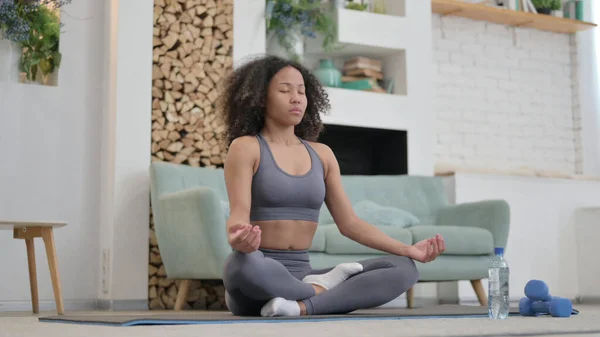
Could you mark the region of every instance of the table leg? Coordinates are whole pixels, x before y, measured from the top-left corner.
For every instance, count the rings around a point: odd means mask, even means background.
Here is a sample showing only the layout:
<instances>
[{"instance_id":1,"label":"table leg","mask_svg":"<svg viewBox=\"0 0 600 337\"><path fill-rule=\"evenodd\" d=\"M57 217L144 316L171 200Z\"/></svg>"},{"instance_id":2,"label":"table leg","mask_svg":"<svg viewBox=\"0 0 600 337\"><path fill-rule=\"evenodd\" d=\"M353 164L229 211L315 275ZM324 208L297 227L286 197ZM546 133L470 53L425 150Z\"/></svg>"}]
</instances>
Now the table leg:
<instances>
[{"instance_id":1,"label":"table leg","mask_svg":"<svg viewBox=\"0 0 600 337\"><path fill-rule=\"evenodd\" d=\"M45 244L46 251L54 294L56 305L57 311L59 315L64 315L64 308L60 282L59 271L53 232L52 228L42 228L42 237Z\"/></svg>"},{"instance_id":2,"label":"table leg","mask_svg":"<svg viewBox=\"0 0 600 337\"><path fill-rule=\"evenodd\" d=\"M39 306L38 291L37 278L35 256L34 239L32 238L25 239L27 251L28 264L30 284L31 299L32 303L33 313L39 313Z\"/></svg>"}]
</instances>

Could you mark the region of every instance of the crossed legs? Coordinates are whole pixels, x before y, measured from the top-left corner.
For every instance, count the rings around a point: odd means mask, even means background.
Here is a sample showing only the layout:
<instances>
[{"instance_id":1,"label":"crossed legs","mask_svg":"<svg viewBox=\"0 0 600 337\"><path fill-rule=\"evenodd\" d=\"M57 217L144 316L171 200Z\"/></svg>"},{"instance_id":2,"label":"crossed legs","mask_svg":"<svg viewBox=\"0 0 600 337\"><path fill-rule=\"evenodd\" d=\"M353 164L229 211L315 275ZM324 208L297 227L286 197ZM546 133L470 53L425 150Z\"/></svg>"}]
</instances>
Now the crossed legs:
<instances>
[{"instance_id":1,"label":"crossed legs","mask_svg":"<svg viewBox=\"0 0 600 337\"><path fill-rule=\"evenodd\" d=\"M375 307L389 302L408 290L418 281L418 273L415 263L409 258L397 256L385 256L359 261L355 264L347 264L342 268L337 267L318 271L311 270L308 264L302 264L287 266L273 259L265 257L261 251L248 254L234 252L228 260L224 276L224 283L226 290L226 302L229 309L235 315L285 316L305 314L310 315L349 313L356 310ZM352 265L362 267L353 269Z\"/></svg>"},{"instance_id":2,"label":"crossed legs","mask_svg":"<svg viewBox=\"0 0 600 337\"><path fill-rule=\"evenodd\" d=\"M298 301L302 314L311 315L334 314L344 314L360 309L373 308L384 304L394 299L412 287L418 280L418 273L414 261L406 257L394 256L387 256L365 260L358 261L363 267L363 271L352 276L335 287L304 300ZM263 308L268 308L273 303L276 310L262 311L263 316L274 316L289 315L287 308L292 307L292 302L285 305L282 299L274 298Z\"/></svg>"}]
</instances>

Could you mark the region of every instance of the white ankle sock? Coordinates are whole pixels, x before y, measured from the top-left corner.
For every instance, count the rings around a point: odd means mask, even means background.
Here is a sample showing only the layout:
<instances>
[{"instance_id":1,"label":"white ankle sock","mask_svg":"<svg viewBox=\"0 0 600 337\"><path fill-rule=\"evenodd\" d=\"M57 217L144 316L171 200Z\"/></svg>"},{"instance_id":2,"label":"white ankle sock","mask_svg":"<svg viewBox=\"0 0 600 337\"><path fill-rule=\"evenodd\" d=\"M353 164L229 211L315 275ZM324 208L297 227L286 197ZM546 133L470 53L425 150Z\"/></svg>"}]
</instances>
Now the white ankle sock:
<instances>
[{"instance_id":1,"label":"white ankle sock","mask_svg":"<svg viewBox=\"0 0 600 337\"><path fill-rule=\"evenodd\" d=\"M318 285L328 290L333 288L346 280L351 276L362 271L363 267L360 263L356 262L350 263L343 263L337 266L330 271L324 274L318 275L309 275L302 279L303 282Z\"/></svg>"},{"instance_id":2,"label":"white ankle sock","mask_svg":"<svg viewBox=\"0 0 600 337\"><path fill-rule=\"evenodd\" d=\"M272 299L263 306L261 310L261 316L265 317L282 316L300 316L300 308L299 304L295 301L285 299L280 297L277 297Z\"/></svg>"}]
</instances>

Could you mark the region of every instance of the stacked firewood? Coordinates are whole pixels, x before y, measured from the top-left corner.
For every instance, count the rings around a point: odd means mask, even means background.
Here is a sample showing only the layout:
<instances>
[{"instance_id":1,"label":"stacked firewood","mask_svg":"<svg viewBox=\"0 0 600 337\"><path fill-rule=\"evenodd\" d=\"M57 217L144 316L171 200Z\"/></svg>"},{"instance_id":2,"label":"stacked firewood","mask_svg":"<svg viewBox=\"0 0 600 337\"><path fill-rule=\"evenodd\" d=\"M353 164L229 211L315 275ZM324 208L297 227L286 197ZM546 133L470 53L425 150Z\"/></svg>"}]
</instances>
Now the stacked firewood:
<instances>
[{"instance_id":1,"label":"stacked firewood","mask_svg":"<svg viewBox=\"0 0 600 337\"><path fill-rule=\"evenodd\" d=\"M215 104L219 95L218 86L232 67L233 11L233 0L155 0L154 29L153 78L152 95L153 99L152 112L152 159L196 166L217 167L223 164L225 154L221 135L224 130L224 125L216 113Z\"/></svg>"},{"instance_id":2,"label":"stacked firewood","mask_svg":"<svg viewBox=\"0 0 600 337\"><path fill-rule=\"evenodd\" d=\"M153 161L164 161L198 167L222 168L226 153L222 135L225 128L221 118L217 116L215 104L219 95L219 84L232 68L233 26L233 0L154 0L153 62L152 81L152 145L151 152ZM180 281L169 280L166 276L156 239L152 220L150 226L149 283L149 309L173 309ZM196 281L189 288L186 308L205 309L225 309L222 282Z\"/></svg>"}]
</instances>

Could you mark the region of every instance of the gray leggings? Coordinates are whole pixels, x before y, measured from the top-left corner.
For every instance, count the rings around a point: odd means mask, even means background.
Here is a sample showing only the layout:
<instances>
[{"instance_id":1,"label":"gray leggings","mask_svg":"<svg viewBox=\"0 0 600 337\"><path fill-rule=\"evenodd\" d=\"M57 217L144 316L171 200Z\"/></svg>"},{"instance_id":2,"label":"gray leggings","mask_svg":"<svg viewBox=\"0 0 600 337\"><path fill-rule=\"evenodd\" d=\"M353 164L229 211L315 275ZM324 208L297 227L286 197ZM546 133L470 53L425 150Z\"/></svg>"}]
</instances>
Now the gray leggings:
<instances>
[{"instance_id":1,"label":"gray leggings","mask_svg":"<svg viewBox=\"0 0 600 337\"><path fill-rule=\"evenodd\" d=\"M419 275L414 261L410 258L390 255L359 261L363 266L363 271L352 276L343 283L332 289L316 295L313 286L300 280L310 274L324 274L332 269L313 270L310 264L308 250L296 251L285 251L261 249L248 254L235 251L228 257L224 269L223 280L226 291L225 298L228 309L236 316L258 316L262 307L272 298L281 297L290 300L303 301L309 315L332 314L345 314L356 310L376 307L384 304L396 298L405 292L417 282Z\"/></svg>"}]
</instances>

